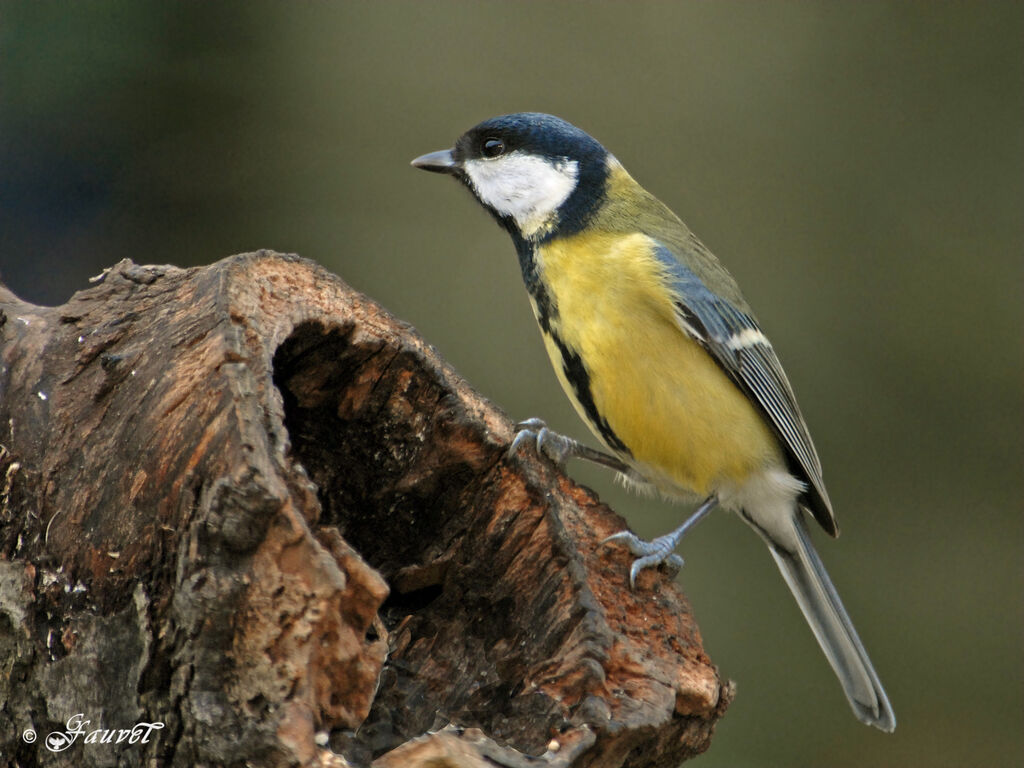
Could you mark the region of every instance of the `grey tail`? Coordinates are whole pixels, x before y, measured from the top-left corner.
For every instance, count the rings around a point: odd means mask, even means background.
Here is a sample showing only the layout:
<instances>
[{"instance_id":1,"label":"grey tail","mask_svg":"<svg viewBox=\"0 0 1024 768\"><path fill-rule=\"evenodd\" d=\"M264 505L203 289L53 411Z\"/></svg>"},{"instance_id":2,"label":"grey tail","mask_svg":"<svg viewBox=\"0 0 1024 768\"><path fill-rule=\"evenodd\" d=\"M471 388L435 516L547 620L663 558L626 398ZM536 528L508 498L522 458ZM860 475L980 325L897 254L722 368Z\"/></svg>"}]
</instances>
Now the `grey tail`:
<instances>
[{"instance_id":1,"label":"grey tail","mask_svg":"<svg viewBox=\"0 0 1024 768\"><path fill-rule=\"evenodd\" d=\"M768 540L771 553L840 682L855 714L860 721L891 733L896 725L895 716L885 691L825 569L811 542L801 511L795 507L792 515L795 532L795 551L790 551L778 544Z\"/></svg>"}]
</instances>

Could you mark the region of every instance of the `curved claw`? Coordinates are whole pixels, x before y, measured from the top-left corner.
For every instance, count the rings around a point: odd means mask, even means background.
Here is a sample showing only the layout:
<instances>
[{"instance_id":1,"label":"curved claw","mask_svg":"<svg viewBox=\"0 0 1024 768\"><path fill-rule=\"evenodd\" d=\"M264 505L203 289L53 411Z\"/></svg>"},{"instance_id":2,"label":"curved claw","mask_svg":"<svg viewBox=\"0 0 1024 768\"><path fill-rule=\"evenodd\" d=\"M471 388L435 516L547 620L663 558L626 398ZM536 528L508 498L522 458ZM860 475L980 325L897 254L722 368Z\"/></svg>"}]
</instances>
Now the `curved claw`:
<instances>
[{"instance_id":1,"label":"curved claw","mask_svg":"<svg viewBox=\"0 0 1024 768\"><path fill-rule=\"evenodd\" d=\"M636 559L633 563L630 570L630 585L632 589L635 589L636 578L644 568L652 567L664 564L668 567L673 578L683 566L684 562L682 557L671 552L668 556L661 554L652 554L642 557Z\"/></svg>"},{"instance_id":2,"label":"curved claw","mask_svg":"<svg viewBox=\"0 0 1024 768\"><path fill-rule=\"evenodd\" d=\"M647 542L629 531L622 531L605 538L602 543L613 541L620 541L624 543L632 554L638 556L631 566L630 573L630 582L631 588L635 588L636 578L643 569L665 564L677 572L684 563L683 558L672 552L680 539L673 532Z\"/></svg>"},{"instance_id":3,"label":"curved claw","mask_svg":"<svg viewBox=\"0 0 1024 768\"><path fill-rule=\"evenodd\" d=\"M564 467L569 458L576 457L600 464L618 472L629 475L632 471L629 465L614 456L586 446L574 439L551 430L541 418L530 418L515 424L517 433L508 450L508 455L512 457L526 441L532 441L537 451L560 467Z\"/></svg>"},{"instance_id":4,"label":"curved claw","mask_svg":"<svg viewBox=\"0 0 1024 768\"><path fill-rule=\"evenodd\" d=\"M537 452L551 460L560 467L565 465L565 460L571 456L573 447L575 441L570 437L566 437L550 430L542 419L527 419L517 423L515 427L518 431L509 446L509 456L516 454L521 446L527 442L532 442Z\"/></svg>"},{"instance_id":5,"label":"curved claw","mask_svg":"<svg viewBox=\"0 0 1024 768\"><path fill-rule=\"evenodd\" d=\"M562 468L571 456L576 455L579 445L571 438L564 436L549 429L544 421L538 418L531 418L517 423L515 426L518 431L510 446L508 452L510 456L515 454L521 446L529 441L534 443L535 450Z\"/></svg>"},{"instance_id":6,"label":"curved claw","mask_svg":"<svg viewBox=\"0 0 1024 768\"><path fill-rule=\"evenodd\" d=\"M635 588L635 580L640 571L645 568L665 563L668 567L678 571L684 564L683 558L673 552L686 532L711 512L719 503L715 496L709 496L687 520L671 532L647 542L628 531L622 531L605 538L602 543L613 541L625 542L631 553L639 557L632 565L630 571L630 586Z\"/></svg>"},{"instance_id":7,"label":"curved claw","mask_svg":"<svg viewBox=\"0 0 1024 768\"><path fill-rule=\"evenodd\" d=\"M650 554L648 548L649 544L628 530L624 530L606 537L599 543L604 544L614 541L620 541L624 542L631 553L635 555L643 555Z\"/></svg>"},{"instance_id":8,"label":"curved claw","mask_svg":"<svg viewBox=\"0 0 1024 768\"><path fill-rule=\"evenodd\" d=\"M529 440L536 440L536 433L528 429L520 429L515 436L507 452L509 456L516 454L521 446Z\"/></svg>"}]
</instances>

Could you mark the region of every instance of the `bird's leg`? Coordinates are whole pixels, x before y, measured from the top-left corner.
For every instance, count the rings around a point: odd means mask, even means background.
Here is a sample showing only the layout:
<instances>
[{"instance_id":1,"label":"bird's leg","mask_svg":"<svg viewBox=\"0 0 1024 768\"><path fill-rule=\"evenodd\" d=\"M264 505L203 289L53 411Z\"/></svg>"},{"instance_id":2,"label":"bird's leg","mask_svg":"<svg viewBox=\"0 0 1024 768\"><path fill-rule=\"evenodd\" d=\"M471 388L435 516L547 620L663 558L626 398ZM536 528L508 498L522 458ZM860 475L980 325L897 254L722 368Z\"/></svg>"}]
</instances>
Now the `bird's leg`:
<instances>
[{"instance_id":1,"label":"bird's leg","mask_svg":"<svg viewBox=\"0 0 1024 768\"><path fill-rule=\"evenodd\" d=\"M531 418L516 424L517 433L508 451L509 455L514 455L523 444L533 442L536 450L562 468L568 459L574 457L584 459L610 468L621 473L630 474L631 468L616 457L589 447L567 436L554 432L547 427L544 421L538 418Z\"/></svg>"},{"instance_id":2,"label":"bird's leg","mask_svg":"<svg viewBox=\"0 0 1024 768\"><path fill-rule=\"evenodd\" d=\"M607 537L602 543L613 541L623 541L631 553L638 556L631 566L630 573L630 586L635 587L635 579L642 569L665 563L677 570L683 565L683 559L673 552L686 532L713 510L719 502L715 496L709 496L687 520L671 532L647 542L626 530Z\"/></svg>"}]
</instances>

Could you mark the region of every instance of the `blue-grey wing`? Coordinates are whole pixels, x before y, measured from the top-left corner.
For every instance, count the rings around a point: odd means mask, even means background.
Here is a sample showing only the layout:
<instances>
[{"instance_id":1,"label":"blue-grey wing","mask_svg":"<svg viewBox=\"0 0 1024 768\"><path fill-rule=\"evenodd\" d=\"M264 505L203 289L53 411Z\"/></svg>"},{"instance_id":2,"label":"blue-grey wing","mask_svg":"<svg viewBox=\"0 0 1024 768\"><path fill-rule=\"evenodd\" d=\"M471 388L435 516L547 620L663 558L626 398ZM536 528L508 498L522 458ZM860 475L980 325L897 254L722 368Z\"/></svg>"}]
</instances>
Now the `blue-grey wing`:
<instances>
[{"instance_id":1,"label":"blue-grey wing","mask_svg":"<svg viewBox=\"0 0 1024 768\"><path fill-rule=\"evenodd\" d=\"M662 245L655 252L666 271L674 293L678 321L685 331L707 350L736 384L756 403L785 447L798 477L807 484L807 500L816 519L832 535L836 535L837 527L823 480L820 461L788 380L773 348L752 316L710 290L696 274L678 261L672 252Z\"/></svg>"}]
</instances>

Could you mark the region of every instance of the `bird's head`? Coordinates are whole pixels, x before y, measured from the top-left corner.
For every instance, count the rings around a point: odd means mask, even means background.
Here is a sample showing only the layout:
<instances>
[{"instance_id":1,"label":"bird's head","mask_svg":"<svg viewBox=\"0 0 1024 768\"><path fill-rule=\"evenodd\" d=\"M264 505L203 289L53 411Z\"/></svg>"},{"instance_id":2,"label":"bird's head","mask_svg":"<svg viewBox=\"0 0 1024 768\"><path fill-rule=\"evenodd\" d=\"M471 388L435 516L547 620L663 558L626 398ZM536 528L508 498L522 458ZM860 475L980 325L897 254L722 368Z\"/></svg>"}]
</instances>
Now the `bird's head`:
<instances>
[{"instance_id":1,"label":"bird's head","mask_svg":"<svg viewBox=\"0 0 1024 768\"><path fill-rule=\"evenodd\" d=\"M489 119L470 129L459 138L452 149L435 152L416 158L411 165L425 170L453 175L467 186L480 203L516 236L535 241L556 234L562 235L581 230L603 199L609 155L602 145L580 129L554 116L538 113L517 113Z\"/></svg>"}]
</instances>

